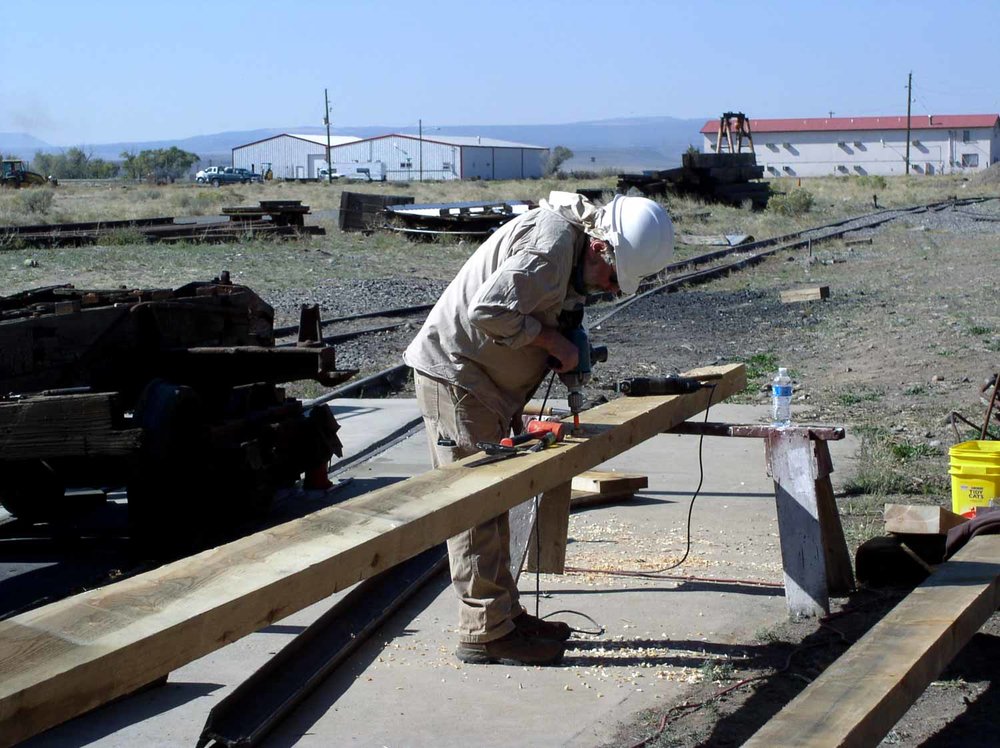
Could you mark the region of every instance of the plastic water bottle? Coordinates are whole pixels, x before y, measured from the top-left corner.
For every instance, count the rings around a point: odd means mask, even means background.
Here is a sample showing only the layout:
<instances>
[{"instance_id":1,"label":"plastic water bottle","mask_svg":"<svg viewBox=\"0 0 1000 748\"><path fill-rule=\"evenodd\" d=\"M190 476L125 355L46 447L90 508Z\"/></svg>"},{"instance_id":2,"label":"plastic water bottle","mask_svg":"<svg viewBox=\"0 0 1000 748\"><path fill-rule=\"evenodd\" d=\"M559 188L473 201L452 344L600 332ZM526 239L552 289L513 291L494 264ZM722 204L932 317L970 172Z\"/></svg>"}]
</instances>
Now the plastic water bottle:
<instances>
[{"instance_id":1,"label":"plastic water bottle","mask_svg":"<svg viewBox=\"0 0 1000 748\"><path fill-rule=\"evenodd\" d=\"M777 376L772 381L772 425L780 427L791 425L791 404L793 387L792 382L787 373L787 368L778 368Z\"/></svg>"}]
</instances>

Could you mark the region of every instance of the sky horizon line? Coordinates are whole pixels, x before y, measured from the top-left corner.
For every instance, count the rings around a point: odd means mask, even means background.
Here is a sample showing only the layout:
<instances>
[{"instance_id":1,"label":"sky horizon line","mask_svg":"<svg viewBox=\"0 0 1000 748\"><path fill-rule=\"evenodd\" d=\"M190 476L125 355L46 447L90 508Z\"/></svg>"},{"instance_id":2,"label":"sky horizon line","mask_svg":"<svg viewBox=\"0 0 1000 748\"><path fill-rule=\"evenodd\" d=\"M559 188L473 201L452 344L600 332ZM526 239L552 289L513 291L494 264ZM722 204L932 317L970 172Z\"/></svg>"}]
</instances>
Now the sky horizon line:
<instances>
[{"instance_id":1,"label":"sky horizon line","mask_svg":"<svg viewBox=\"0 0 1000 748\"><path fill-rule=\"evenodd\" d=\"M270 121L323 123L327 90L332 123L396 122L466 128L506 122L552 125L646 116L694 119L740 110L755 118L819 117L830 112L863 116L902 115L910 102L914 114L1000 112L1000 92L993 79L994 45L967 32L1000 26L1000 4L992 0L954 0L946 5L923 0L840 0L834 5L784 0L766 0L742 22L718 22L746 9L735 0L621 0L612 6L603 0L506 0L503 6L466 0L440 0L426 8L406 0L298 0L280 5L258 0L172 0L169 6L161 2L46 0L45 4L18 3L5 8L4 76L0 80L0 132L27 132L46 142L142 142L177 138L176 132L211 133L271 129ZM671 115L643 115L651 109L670 109Z\"/></svg>"}]
</instances>

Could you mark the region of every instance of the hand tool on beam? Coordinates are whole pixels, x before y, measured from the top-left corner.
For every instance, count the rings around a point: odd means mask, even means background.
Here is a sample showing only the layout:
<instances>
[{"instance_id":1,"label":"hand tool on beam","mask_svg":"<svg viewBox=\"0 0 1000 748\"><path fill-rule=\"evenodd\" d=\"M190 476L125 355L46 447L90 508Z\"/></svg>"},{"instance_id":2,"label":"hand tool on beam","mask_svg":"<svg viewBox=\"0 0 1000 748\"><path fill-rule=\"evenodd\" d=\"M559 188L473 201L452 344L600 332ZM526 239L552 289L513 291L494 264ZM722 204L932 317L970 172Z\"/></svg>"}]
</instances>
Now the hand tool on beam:
<instances>
[{"instance_id":1,"label":"hand tool on beam","mask_svg":"<svg viewBox=\"0 0 1000 748\"><path fill-rule=\"evenodd\" d=\"M534 419L527 423L524 432L515 436L501 439L500 444L504 446L516 446L536 439L540 439L545 433L551 433L555 434L555 441L562 441L565 435L566 425L560 422L545 421Z\"/></svg>"},{"instance_id":2,"label":"hand tool on beam","mask_svg":"<svg viewBox=\"0 0 1000 748\"><path fill-rule=\"evenodd\" d=\"M522 446L509 446L501 443L479 442L475 446L486 453L487 457L467 464L471 467L487 464L522 454L540 451L557 441L556 434L551 430L537 437L536 443L526 448Z\"/></svg>"}]
</instances>

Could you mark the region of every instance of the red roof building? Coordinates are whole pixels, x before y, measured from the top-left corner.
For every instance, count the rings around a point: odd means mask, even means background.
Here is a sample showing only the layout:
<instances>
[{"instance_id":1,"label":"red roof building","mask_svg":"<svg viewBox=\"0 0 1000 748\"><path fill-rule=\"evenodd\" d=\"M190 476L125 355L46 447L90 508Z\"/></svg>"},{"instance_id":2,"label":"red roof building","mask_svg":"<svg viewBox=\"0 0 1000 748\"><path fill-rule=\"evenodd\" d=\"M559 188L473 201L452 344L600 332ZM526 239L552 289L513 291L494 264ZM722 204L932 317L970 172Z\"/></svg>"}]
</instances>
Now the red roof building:
<instances>
[{"instance_id":1,"label":"red roof building","mask_svg":"<svg viewBox=\"0 0 1000 748\"><path fill-rule=\"evenodd\" d=\"M1000 159L1000 113L958 115L914 115L909 118L910 144L907 150L907 116L749 119L758 163L769 176L812 176L877 174L882 175L905 174L908 157L911 174L935 174L983 170ZM715 151L719 122L713 119L700 130L704 137L703 151Z\"/></svg>"}]
</instances>

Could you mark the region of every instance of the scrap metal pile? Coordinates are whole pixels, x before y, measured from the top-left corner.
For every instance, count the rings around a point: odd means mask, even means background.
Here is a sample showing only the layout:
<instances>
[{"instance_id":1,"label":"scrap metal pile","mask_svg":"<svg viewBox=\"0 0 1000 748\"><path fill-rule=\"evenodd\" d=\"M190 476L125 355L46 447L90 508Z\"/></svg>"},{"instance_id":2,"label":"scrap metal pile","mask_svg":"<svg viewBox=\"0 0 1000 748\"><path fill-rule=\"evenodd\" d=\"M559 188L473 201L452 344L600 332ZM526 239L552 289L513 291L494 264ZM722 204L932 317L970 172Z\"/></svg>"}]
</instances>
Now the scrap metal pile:
<instances>
[{"instance_id":1,"label":"scrap metal pile","mask_svg":"<svg viewBox=\"0 0 1000 748\"><path fill-rule=\"evenodd\" d=\"M771 195L770 186L765 182L755 181L763 178L764 166L757 166L754 152L744 153L683 153L681 168L646 171L640 174L619 174L617 187L618 193L625 194L634 189L647 196L663 195L668 193L697 197L706 201L737 205L749 201L754 209L764 209Z\"/></svg>"},{"instance_id":2,"label":"scrap metal pile","mask_svg":"<svg viewBox=\"0 0 1000 748\"><path fill-rule=\"evenodd\" d=\"M340 230L369 232L378 229L391 230L413 238L427 238L439 235L449 235L473 237L485 237L512 218L535 207L534 202L522 200L490 201L470 201L451 203L415 204L413 196L392 196L344 191L341 196L339 226Z\"/></svg>"},{"instance_id":3,"label":"scrap metal pile","mask_svg":"<svg viewBox=\"0 0 1000 748\"><path fill-rule=\"evenodd\" d=\"M285 397L282 383L310 379L332 387L357 373L336 368L334 349L322 345L318 328L301 330L297 347L274 347L273 309L248 287L231 284L225 272L220 280L192 283L177 289L85 291L67 285L30 290L0 300L0 503L14 516L29 521L48 521L74 512L72 489L128 487L129 517L134 534L155 543L194 538L202 531L266 509L276 489L294 483L303 472L323 483L328 459L341 451L336 422L326 405L305 409L300 401Z\"/></svg>"}]
</instances>

